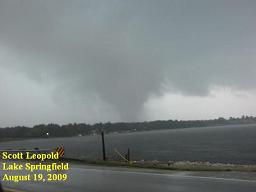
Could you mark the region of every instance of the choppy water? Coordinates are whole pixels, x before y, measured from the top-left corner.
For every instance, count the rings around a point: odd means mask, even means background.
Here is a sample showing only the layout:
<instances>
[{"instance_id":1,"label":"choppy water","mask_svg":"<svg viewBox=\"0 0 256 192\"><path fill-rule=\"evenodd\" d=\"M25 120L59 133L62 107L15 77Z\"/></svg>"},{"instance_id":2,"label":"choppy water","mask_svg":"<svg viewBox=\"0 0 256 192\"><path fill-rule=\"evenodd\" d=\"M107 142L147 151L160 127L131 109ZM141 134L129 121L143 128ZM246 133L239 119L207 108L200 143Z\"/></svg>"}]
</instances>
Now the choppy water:
<instances>
[{"instance_id":1,"label":"choppy water","mask_svg":"<svg viewBox=\"0 0 256 192\"><path fill-rule=\"evenodd\" d=\"M181 129L131 133L117 134L110 134L105 136L106 145L108 158L117 158L113 148L119 149L117 150L124 154L129 147L131 151L131 158L134 160L156 160L165 161L172 160L179 161L183 160L198 161L204 161L228 163L256 164L256 124L252 125L241 125L217 127L197 128ZM14 149L18 149L22 148L31 149L36 147L41 148L50 148L60 146L64 146L66 150L65 155L69 157L84 159L101 159L101 138L98 134L97 136L72 137L66 138L40 139L35 139L20 141L5 142L1 143L0 149L6 149L10 148Z\"/></svg>"}]
</instances>

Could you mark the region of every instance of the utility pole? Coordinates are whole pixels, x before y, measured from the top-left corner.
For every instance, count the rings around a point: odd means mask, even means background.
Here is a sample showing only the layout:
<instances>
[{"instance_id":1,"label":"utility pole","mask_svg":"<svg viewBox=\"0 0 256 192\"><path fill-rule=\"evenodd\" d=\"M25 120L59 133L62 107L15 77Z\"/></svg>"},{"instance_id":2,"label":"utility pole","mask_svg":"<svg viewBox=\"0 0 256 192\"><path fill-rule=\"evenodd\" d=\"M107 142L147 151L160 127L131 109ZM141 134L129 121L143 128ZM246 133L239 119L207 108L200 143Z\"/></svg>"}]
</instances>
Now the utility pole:
<instances>
[{"instance_id":1,"label":"utility pole","mask_svg":"<svg viewBox=\"0 0 256 192\"><path fill-rule=\"evenodd\" d=\"M102 140L102 148L103 156L103 160L106 161L106 157L105 146L104 136L104 132L102 130L101 134Z\"/></svg>"},{"instance_id":2,"label":"utility pole","mask_svg":"<svg viewBox=\"0 0 256 192\"><path fill-rule=\"evenodd\" d=\"M127 160L130 161L130 149L128 147L127 156Z\"/></svg>"}]
</instances>

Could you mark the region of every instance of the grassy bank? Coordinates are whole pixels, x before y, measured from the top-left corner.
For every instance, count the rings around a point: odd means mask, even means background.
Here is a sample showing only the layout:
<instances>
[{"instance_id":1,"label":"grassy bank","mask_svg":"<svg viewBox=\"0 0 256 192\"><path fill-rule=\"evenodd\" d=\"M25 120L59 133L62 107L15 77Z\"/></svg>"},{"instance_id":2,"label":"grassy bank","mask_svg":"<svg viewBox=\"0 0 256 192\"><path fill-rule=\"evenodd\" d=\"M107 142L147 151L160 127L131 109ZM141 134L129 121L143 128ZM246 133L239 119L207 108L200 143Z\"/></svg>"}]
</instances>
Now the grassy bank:
<instances>
[{"instance_id":1,"label":"grassy bank","mask_svg":"<svg viewBox=\"0 0 256 192\"><path fill-rule=\"evenodd\" d=\"M156 169L169 170L190 171L231 171L252 172L256 172L256 165L248 165L226 164L215 163L203 162L193 162L185 161L175 162L165 163L150 161L137 161L131 162L113 161L91 160L84 160L68 158L66 158L62 160L75 163L87 164L90 165L111 166L114 167L118 166L125 167L141 168Z\"/></svg>"}]
</instances>

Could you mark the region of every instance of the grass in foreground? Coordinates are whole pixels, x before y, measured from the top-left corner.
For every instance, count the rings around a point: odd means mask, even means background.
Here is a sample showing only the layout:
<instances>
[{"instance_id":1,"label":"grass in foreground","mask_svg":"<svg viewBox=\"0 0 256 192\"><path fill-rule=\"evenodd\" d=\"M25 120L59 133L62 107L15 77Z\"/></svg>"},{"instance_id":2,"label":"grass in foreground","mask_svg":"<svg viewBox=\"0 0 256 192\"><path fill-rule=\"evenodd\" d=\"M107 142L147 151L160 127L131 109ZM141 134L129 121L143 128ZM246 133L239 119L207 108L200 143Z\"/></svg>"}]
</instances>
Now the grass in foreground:
<instances>
[{"instance_id":1,"label":"grass in foreground","mask_svg":"<svg viewBox=\"0 0 256 192\"><path fill-rule=\"evenodd\" d=\"M125 167L142 168L156 169L169 170L191 171L231 171L252 172L256 172L256 165L247 165L227 164L216 163L202 162L195 162L183 161L177 162L163 163L155 161L134 161L130 162L116 161L110 161L94 160L88 161L90 160L83 160L77 159L65 158L64 161L68 161L73 162L86 164L91 165L112 166L121 166Z\"/></svg>"}]
</instances>

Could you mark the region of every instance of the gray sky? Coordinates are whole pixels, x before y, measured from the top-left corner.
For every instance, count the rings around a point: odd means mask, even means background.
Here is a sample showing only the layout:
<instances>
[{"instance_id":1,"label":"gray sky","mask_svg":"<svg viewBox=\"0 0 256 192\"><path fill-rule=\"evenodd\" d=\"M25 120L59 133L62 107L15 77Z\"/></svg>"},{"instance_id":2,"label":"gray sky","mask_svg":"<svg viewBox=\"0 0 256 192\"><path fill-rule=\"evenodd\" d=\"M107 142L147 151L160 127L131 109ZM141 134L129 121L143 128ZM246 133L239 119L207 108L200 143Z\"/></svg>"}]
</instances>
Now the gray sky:
<instances>
[{"instance_id":1,"label":"gray sky","mask_svg":"<svg viewBox=\"0 0 256 192\"><path fill-rule=\"evenodd\" d=\"M185 1L177 0L114 1L56 0L1 0L0 6L0 126L25 125L54 122L58 123L81 122L92 123L102 121L139 121L161 119L203 119L256 114L256 8L256 1L248 0Z\"/></svg>"}]
</instances>

